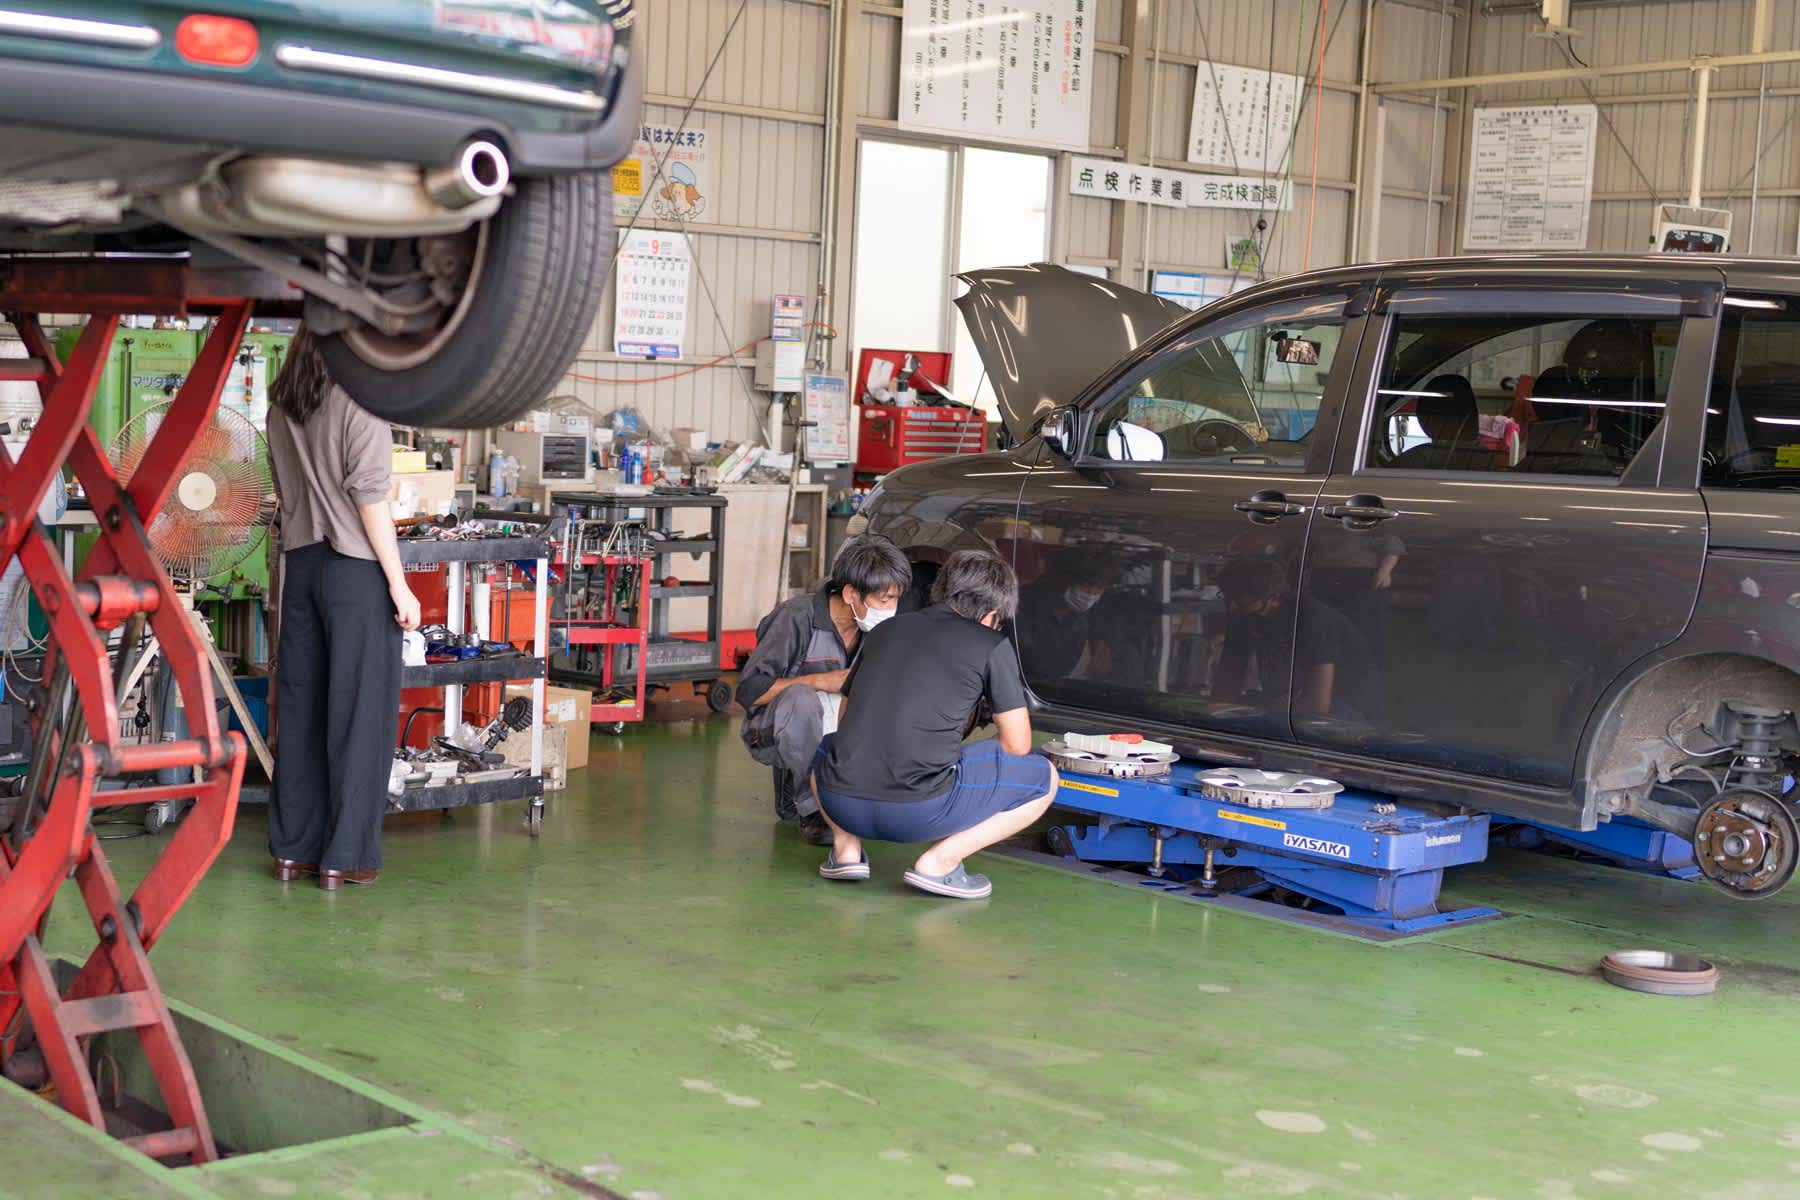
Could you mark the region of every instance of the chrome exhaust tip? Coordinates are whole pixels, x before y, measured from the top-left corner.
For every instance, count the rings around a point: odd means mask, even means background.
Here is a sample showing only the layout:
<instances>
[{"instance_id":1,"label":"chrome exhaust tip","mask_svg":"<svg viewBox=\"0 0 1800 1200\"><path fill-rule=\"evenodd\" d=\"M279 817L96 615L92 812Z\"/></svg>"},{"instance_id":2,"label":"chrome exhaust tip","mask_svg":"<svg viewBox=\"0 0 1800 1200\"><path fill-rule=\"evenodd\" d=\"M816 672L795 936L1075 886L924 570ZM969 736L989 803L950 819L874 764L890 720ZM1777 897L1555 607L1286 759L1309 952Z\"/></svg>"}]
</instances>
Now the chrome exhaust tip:
<instances>
[{"instance_id":1,"label":"chrome exhaust tip","mask_svg":"<svg viewBox=\"0 0 1800 1200\"><path fill-rule=\"evenodd\" d=\"M424 171L422 178L425 191L436 202L449 209L459 209L502 194L510 182L510 168L502 149L487 141L472 141L464 146L452 163Z\"/></svg>"}]
</instances>

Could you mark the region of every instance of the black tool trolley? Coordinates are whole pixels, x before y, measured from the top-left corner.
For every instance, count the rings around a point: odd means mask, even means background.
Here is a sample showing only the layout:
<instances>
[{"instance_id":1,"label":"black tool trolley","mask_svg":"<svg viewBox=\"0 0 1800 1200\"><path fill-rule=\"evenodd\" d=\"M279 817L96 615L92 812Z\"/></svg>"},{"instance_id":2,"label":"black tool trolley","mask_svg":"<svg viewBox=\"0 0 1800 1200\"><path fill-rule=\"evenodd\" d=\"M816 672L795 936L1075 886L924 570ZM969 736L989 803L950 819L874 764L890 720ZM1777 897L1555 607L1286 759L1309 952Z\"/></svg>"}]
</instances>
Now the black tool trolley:
<instances>
[{"instance_id":1,"label":"black tool trolley","mask_svg":"<svg viewBox=\"0 0 1800 1200\"><path fill-rule=\"evenodd\" d=\"M732 701L730 684L723 679L721 644L724 522L728 499L712 493L685 493L626 496L600 493L556 492L550 497L553 514L566 520L562 560L567 563L566 577L559 593L557 617L564 621L583 618L594 597L611 594L605 579L591 578L592 567L577 565L582 551L609 544L629 546L628 558L640 555L653 564L647 590L649 613L640 619L646 632L642 647L630 644L557 648L550 660L550 678L556 682L599 689L639 673L635 655L643 653L643 679L647 690L689 685L716 711L724 711ZM677 636L670 631L669 602L685 598L705 598L707 615L705 633ZM685 536L674 529L677 512L698 509L709 513L709 531L703 536ZM703 578L680 578L671 574L674 559L686 555L702 556L706 564ZM610 671L602 655L611 655Z\"/></svg>"},{"instance_id":2,"label":"black tool trolley","mask_svg":"<svg viewBox=\"0 0 1800 1200\"><path fill-rule=\"evenodd\" d=\"M532 643L535 654L403 667L402 688L443 687L446 731L461 720L463 687L475 684L532 682L533 686L528 726L515 731L528 734L531 744L529 770L522 776L505 769L459 775L455 780L429 784L408 784L402 796L389 796L388 812L444 809L528 799L527 828L533 837L541 832L544 810L543 741L549 585L547 576L552 543L545 537L490 537L459 540L400 539L399 554L403 567L447 565L447 625L454 634L463 634L468 606L467 566L500 563L517 572L526 562L535 566Z\"/></svg>"}]
</instances>

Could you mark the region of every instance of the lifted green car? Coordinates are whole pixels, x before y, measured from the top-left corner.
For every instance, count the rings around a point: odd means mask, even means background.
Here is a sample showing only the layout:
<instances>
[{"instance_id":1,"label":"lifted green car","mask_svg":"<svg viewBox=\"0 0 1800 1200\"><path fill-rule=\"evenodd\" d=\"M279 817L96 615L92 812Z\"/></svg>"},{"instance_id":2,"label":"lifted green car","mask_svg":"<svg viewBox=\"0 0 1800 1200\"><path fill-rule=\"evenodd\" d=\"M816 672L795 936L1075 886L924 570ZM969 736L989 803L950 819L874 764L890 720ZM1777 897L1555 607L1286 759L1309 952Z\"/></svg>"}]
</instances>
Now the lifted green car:
<instances>
[{"instance_id":1,"label":"lifted green car","mask_svg":"<svg viewBox=\"0 0 1800 1200\"><path fill-rule=\"evenodd\" d=\"M612 249L610 167L627 154L639 130L643 76L633 0L215 0L201 8L168 0L0 0L0 254L155 252L225 255L277 273L306 291L305 317L338 380L368 409L400 423L470 426L495 425L545 398L578 351L597 310Z\"/></svg>"}]
</instances>

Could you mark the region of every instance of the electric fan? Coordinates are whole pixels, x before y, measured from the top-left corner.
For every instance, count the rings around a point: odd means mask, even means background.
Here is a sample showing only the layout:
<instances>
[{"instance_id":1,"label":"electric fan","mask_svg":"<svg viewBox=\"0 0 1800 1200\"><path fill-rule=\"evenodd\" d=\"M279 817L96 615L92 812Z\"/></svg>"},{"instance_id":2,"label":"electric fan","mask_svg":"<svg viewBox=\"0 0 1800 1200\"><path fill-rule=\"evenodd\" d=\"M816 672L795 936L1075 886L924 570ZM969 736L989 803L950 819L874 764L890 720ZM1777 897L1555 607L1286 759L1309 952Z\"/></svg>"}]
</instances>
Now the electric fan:
<instances>
[{"instance_id":1,"label":"electric fan","mask_svg":"<svg viewBox=\"0 0 1800 1200\"><path fill-rule=\"evenodd\" d=\"M245 415L233 409L220 408L201 432L167 502L148 526L150 542L178 586L193 588L228 574L263 548L272 513L266 501L272 492L265 437ZM128 480L141 461L173 403L164 403L141 412L120 431L111 448L111 458L122 480Z\"/></svg>"}]
</instances>

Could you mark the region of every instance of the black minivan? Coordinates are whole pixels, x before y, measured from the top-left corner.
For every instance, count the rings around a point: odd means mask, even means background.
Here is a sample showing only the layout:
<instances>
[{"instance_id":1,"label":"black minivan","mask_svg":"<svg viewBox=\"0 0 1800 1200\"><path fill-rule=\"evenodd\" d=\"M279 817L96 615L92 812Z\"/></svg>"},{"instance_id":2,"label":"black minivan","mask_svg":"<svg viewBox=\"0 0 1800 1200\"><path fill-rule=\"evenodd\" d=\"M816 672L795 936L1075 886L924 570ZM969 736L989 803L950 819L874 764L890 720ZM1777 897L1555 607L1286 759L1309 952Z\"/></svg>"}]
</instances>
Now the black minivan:
<instances>
[{"instance_id":1,"label":"black minivan","mask_svg":"<svg viewBox=\"0 0 1800 1200\"><path fill-rule=\"evenodd\" d=\"M1049 265L972 272L962 306L1015 448L917 465L886 477L858 522L899 542L925 577L954 549L985 545L1015 564L1023 588L1015 639L1042 722L1059 729L1137 729L1212 760L1329 774L1349 784L1581 830L1623 815L1688 837L1706 877L1735 896L1769 896L1794 873L1800 834L1788 796L1800 732L1800 262L1600 256L1444 259L1337 269L1266 283L1190 313L1140 292Z\"/></svg>"}]
</instances>

